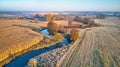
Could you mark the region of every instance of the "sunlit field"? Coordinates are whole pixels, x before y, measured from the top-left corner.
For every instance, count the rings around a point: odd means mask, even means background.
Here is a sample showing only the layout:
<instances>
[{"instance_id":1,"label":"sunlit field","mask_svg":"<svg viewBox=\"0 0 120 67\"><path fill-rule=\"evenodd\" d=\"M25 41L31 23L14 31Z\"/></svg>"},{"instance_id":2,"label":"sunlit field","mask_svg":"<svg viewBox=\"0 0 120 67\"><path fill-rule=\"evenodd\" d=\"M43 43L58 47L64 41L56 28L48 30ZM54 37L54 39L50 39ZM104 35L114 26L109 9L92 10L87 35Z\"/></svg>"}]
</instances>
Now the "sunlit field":
<instances>
[{"instance_id":1,"label":"sunlit field","mask_svg":"<svg viewBox=\"0 0 120 67\"><path fill-rule=\"evenodd\" d=\"M15 54L16 53L21 52L21 51L26 49L40 42L43 38L44 37L40 34L36 32L32 31L32 29L26 28L19 26L14 26L18 24L22 25L26 25L26 27L30 24L26 21L14 20L0 20L0 33L1 31L0 36L0 61L1 61Z\"/></svg>"}]
</instances>

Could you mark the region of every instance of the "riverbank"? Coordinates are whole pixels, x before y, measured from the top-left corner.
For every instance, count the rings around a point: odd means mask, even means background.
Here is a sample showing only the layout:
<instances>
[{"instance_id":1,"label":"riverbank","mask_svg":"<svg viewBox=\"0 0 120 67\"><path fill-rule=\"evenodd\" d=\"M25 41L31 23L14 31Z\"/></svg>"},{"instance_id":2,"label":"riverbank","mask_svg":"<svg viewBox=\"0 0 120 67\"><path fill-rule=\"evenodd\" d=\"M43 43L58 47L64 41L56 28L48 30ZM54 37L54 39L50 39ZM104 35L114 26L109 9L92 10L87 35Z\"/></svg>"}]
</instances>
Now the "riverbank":
<instances>
[{"instance_id":1,"label":"riverbank","mask_svg":"<svg viewBox=\"0 0 120 67\"><path fill-rule=\"evenodd\" d=\"M19 57L20 56L21 56L34 50L40 50L44 48L48 49L49 47L54 46L58 44L58 42L53 42L55 43L45 44L42 45L40 44L41 45L37 44L31 47L20 52L13 55L12 55L1 62L0 61L0 66L4 66L9 63L13 60Z\"/></svg>"},{"instance_id":2,"label":"riverbank","mask_svg":"<svg viewBox=\"0 0 120 67\"><path fill-rule=\"evenodd\" d=\"M38 56L31 58L32 59L36 59L37 61L37 67L56 67L57 64L61 62L61 60L64 56L64 55L68 54L68 50L70 53L70 51L73 47L73 49L77 46L74 44L78 43L79 38L80 40L80 34L79 37L75 42L71 42L73 43L67 45L63 44L62 46L48 52L41 54ZM29 67L29 61L28 64L27 63L26 67Z\"/></svg>"},{"instance_id":3,"label":"riverbank","mask_svg":"<svg viewBox=\"0 0 120 67\"><path fill-rule=\"evenodd\" d=\"M44 29L47 25L47 22L37 23L30 23L30 22L26 20L21 20L15 19L13 20L0 20L1 25L0 28L1 34L0 32L1 36L0 37L2 37L0 41L0 46L1 44L0 48L1 48L0 54L1 54L0 58L1 62L0 60L0 66L3 66L7 64L18 57L30 52L34 50L37 50L50 47L51 46L53 46L57 44L57 42L52 43L48 44L46 44L38 45L41 43L37 42L35 41L37 40L33 40L35 37L39 39L40 41L42 40L42 36L40 32L37 32L33 30L33 28L38 29L43 27ZM13 51L19 51L17 52L13 53L15 52ZM32 42L36 42L37 43L32 43ZM5 53L6 51L6 55ZM2 59L4 60L1 60Z\"/></svg>"},{"instance_id":4,"label":"riverbank","mask_svg":"<svg viewBox=\"0 0 120 67\"><path fill-rule=\"evenodd\" d=\"M63 56L68 50L70 46L63 45L62 47L59 47L55 49L42 54L38 56L34 57L34 59L37 59L37 66L40 67L38 66L43 67L41 66L47 67L45 66L49 67L47 66L54 67L55 67L57 63L57 61L58 63L61 58L62 56L63 58ZM28 67L29 67L29 63L28 65L25 66Z\"/></svg>"},{"instance_id":5,"label":"riverbank","mask_svg":"<svg viewBox=\"0 0 120 67\"><path fill-rule=\"evenodd\" d=\"M15 54L10 56L1 62L0 63L0 67L4 66L9 63L13 60L20 56L21 56L35 49L36 46L34 46L36 45L32 46L29 48Z\"/></svg>"},{"instance_id":6,"label":"riverbank","mask_svg":"<svg viewBox=\"0 0 120 67\"><path fill-rule=\"evenodd\" d=\"M82 42L82 38L84 38L85 34L85 33L87 30L88 29L85 29L81 30L81 33L76 41L73 43L72 44L68 50L64 55L65 56L61 57L60 61L57 63L55 67L64 67L62 66L67 64L63 63L66 61L70 59L69 58L73 55L72 54L77 47L79 42ZM64 62L63 62L63 61L64 61Z\"/></svg>"}]
</instances>

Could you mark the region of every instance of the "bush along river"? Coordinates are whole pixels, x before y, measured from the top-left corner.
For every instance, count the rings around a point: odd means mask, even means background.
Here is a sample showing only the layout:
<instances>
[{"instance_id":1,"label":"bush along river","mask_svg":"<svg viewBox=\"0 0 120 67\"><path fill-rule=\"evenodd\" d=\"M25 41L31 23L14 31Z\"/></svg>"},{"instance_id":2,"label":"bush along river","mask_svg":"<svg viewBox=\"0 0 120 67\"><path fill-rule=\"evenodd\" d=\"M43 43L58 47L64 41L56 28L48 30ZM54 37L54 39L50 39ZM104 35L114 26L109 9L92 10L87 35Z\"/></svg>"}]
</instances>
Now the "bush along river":
<instances>
[{"instance_id":1,"label":"bush along river","mask_svg":"<svg viewBox=\"0 0 120 67\"><path fill-rule=\"evenodd\" d=\"M33 57L37 56L41 55L50 51L53 51L59 47L57 46L62 46L64 44L68 46L69 46L70 43L69 42L67 38L64 38L62 42L54 46L49 47L48 49L44 48L39 50L35 50L27 53L15 59L6 65L4 66L7 67L25 67L31 58L35 58ZM44 35L48 35L50 33L46 30L48 29L45 29L41 31Z\"/></svg>"}]
</instances>

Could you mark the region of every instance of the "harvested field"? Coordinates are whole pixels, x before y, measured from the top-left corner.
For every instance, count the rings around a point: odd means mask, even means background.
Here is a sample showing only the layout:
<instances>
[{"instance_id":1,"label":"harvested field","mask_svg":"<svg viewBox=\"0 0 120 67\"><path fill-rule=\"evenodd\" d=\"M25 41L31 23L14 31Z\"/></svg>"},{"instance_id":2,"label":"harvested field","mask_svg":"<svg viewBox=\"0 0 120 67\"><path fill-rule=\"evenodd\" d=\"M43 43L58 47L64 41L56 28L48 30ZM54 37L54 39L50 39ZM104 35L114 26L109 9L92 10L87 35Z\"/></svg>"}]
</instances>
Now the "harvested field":
<instances>
[{"instance_id":1,"label":"harvested field","mask_svg":"<svg viewBox=\"0 0 120 67\"><path fill-rule=\"evenodd\" d=\"M38 43L43 39L43 35L40 34L34 31L30 28L28 27L32 26L30 27L35 27L37 28L38 26L37 25L33 23L29 23L29 21L23 20L0 20L0 61L2 61L8 57L14 55L16 53L21 52L21 51L26 49ZM20 26L14 26L16 25L22 25ZM39 27L42 27L40 25L39 23ZM25 27L22 27L23 26Z\"/></svg>"},{"instance_id":2,"label":"harvested field","mask_svg":"<svg viewBox=\"0 0 120 67\"><path fill-rule=\"evenodd\" d=\"M60 62L59 67L120 67L120 20L108 19L104 20L95 20L95 22L100 24L103 26L101 27L94 27L90 29L84 30L86 31L84 35L84 36L80 37L83 39L79 40L79 43L75 45L77 46L74 51L70 54L68 54L68 56L70 55L69 59L66 59L67 57L63 59L61 63Z\"/></svg>"}]
</instances>

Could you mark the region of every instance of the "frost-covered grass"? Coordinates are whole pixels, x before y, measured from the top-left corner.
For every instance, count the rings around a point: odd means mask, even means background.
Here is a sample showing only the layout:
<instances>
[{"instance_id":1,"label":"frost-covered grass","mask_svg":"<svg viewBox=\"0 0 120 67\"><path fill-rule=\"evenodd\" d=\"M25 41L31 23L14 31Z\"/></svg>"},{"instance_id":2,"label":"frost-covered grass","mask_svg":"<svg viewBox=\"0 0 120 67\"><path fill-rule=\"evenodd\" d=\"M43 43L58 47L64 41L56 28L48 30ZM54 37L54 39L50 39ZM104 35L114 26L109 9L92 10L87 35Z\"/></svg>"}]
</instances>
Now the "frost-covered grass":
<instances>
[{"instance_id":1,"label":"frost-covered grass","mask_svg":"<svg viewBox=\"0 0 120 67\"><path fill-rule=\"evenodd\" d=\"M86 30L85 36L82 41L78 44L76 44L77 47L76 48L69 59L70 60L64 60L63 58L62 64L58 67L120 67L120 58L119 60L120 54L120 20L116 19L106 19L104 20L99 19L95 20L95 22L102 25L101 27L94 27L87 31Z\"/></svg>"}]
</instances>

